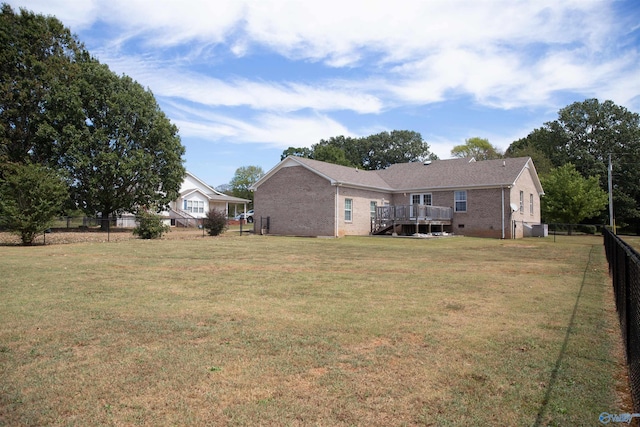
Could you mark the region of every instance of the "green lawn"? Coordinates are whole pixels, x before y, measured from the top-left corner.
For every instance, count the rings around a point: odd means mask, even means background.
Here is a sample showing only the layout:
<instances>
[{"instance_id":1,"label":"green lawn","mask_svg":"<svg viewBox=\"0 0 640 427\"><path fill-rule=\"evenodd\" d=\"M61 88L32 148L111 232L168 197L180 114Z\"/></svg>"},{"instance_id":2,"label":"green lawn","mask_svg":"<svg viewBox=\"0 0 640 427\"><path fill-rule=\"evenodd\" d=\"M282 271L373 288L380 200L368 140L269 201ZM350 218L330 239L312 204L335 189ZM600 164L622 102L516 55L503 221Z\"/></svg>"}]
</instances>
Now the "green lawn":
<instances>
[{"instance_id":1,"label":"green lawn","mask_svg":"<svg viewBox=\"0 0 640 427\"><path fill-rule=\"evenodd\" d=\"M640 252L640 236L626 236L622 235L621 238L625 241L637 251Z\"/></svg>"},{"instance_id":2,"label":"green lawn","mask_svg":"<svg viewBox=\"0 0 640 427\"><path fill-rule=\"evenodd\" d=\"M290 238L231 234L227 236L50 245L32 247L0 246L0 425L214 425L247 426L263 425L382 426L423 425L597 425L600 412L630 412L617 325L601 237L584 236L507 241L458 237L438 240L356 237L336 239Z\"/></svg>"}]
</instances>

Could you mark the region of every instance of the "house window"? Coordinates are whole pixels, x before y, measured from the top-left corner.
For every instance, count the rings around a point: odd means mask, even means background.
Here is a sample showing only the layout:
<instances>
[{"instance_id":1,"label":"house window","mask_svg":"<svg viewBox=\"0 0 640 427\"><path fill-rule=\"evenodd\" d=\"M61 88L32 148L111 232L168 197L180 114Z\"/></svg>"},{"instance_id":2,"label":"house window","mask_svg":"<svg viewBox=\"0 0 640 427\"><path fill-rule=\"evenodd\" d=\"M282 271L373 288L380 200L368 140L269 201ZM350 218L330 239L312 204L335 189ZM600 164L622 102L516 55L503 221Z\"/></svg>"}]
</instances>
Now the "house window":
<instances>
[{"instance_id":1,"label":"house window","mask_svg":"<svg viewBox=\"0 0 640 427\"><path fill-rule=\"evenodd\" d=\"M184 207L184 211L191 213L203 213L204 211L204 201L190 200L185 200L183 205Z\"/></svg>"},{"instance_id":2,"label":"house window","mask_svg":"<svg viewBox=\"0 0 640 427\"><path fill-rule=\"evenodd\" d=\"M377 203L376 201L370 201L370 215L372 219L376 217L376 213Z\"/></svg>"},{"instance_id":3,"label":"house window","mask_svg":"<svg viewBox=\"0 0 640 427\"><path fill-rule=\"evenodd\" d=\"M534 215L534 198L533 194L530 194L530 215Z\"/></svg>"},{"instance_id":4,"label":"house window","mask_svg":"<svg viewBox=\"0 0 640 427\"><path fill-rule=\"evenodd\" d=\"M519 194L520 201L519 210L522 215L524 212L524 192L522 191L520 191Z\"/></svg>"},{"instance_id":5,"label":"house window","mask_svg":"<svg viewBox=\"0 0 640 427\"><path fill-rule=\"evenodd\" d=\"M348 222L352 221L352 199L345 199L345 209L344 213L345 217L345 221L349 221Z\"/></svg>"},{"instance_id":6,"label":"house window","mask_svg":"<svg viewBox=\"0 0 640 427\"><path fill-rule=\"evenodd\" d=\"M467 210L467 192L465 191L455 191L454 195L455 207L455 212L466 212Z\"/></svg>"},{"instance_id":7,"label":"house window","mask_svg":"<svg viewBox=\"0 0 640 427\"><path fill-rule=\"evenodd\" d=\"M411 197L411 204L414 205L420 205L431 206L432 204L432 195L431 193L428 193L424 194L412 194Z\"/></svg>"}]
</instances>

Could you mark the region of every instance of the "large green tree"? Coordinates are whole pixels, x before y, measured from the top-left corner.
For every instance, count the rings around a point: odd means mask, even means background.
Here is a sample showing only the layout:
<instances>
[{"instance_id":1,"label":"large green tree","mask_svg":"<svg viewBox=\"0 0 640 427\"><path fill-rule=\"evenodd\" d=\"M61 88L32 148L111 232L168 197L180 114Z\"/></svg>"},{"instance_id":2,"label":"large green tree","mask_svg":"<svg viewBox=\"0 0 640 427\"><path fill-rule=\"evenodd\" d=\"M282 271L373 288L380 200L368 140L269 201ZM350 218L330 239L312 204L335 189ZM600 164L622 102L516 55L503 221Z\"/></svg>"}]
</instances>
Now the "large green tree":
<instances>
[{"instance_id":1,"label":"large green tree","mask_svg":"<svg viewBox=\"0 0 640 427\"><path fill-rule=\"evenodd\" d=\"M363 168L362 164L365 154L367 145L363 138L356 138L340 135L326 139L322 139L316 144L312 145L311 149L312 153L311 158L316 159L316 151L319 155L318 160L334 163L333 159L338 160L337 164L349 166L357 166Z\"/></svg>"},{"instance_id":2,"label":"large green tree","mask_svg":"<svg viewBox=\"0 0 640 427\"><path fill-rule=\"evenodd\" d=\"M313 158L313 152L310 148L306 147L288 147L281 155L281 160L284 160L286 157L291 156L306 158Z\"/></svg>"},{"instance_id":3,"label":"large green tree","mask_svg":"<svg viewBox=\"0 0 640 427\"><path fill-rule=\"evenodd\" d=\"M433 160L434 156L429 150L429 146L423 139L420 133L414 131L402 130L395 130L390 132L383 132L369 136L363 139L366 146L365 156L362 159L362 167L371 170L376 170L383 169L393 164L400 163L406 163L414 161L422 161L431 158Z\"/></svg>"},{"instance_id":4,"label":"large green tree","mask_svg":"<svg viewBox=\"0 0 640 427\"><path fill-rule=\"evenodd\" d=\"M531 157L536 169L538 175L543 176L551 172L555 168L549 157L538 148L532 145L524 145L524 146L505 151L505 157L509 157L513 158L520 157Z\"/></svg>"},{"instance_id":5,"label":"large green tree","mask_svg":"<svg viewBox=\"0 0 640 427\"><path fill-rule=\"evenodd\" d=\"M0 15L0 161L24 162L35 161L46 163L50 160L45 153L51 152L51 142L39 137L39 133L46 120L54 119L63 120L60 116L52 117L51 105L58 96L58 104L69 101L73 93L65 89L79 74L76 57L82 55L82 46L57 18L40 16L24 10L16 14L9 5L3 3Z\"/></svg>"},{"instance_id":6,"label":"large green tree","mask_svg":"<svg viewBox=\"0 0 640 427\"><path fill-rule=\"evenodd\" d=\"M477 160L485 160L498 159L503 157L503 154L500 149L491 144L488 139L477 137L471 137L473 138L466 139L464 144L454 146L451 152L452 157L465 158L473 157Z\"/></svg>"},{"instance_id":7,"label":"large green tree","mask_svg":"<svg viewBox=\"0 0 640 427\"><path fill-rule=\"evenodd\" d=\"M576 102L560 110L557 119L530 133L527 137L514 142L507 151L507 156L519 150L535 149L548 158L556 168L570 162L574 164L577 171L584 177L599 176L600 189L606 190L608 186L608 171L609 155L611 155L613 174L613 190L614 206L618 222L625 223L637 222L640 218L640 170L637 166L640 162L640 115L610 101L600 102L596 99L589 99L582 102Z\"/></svg>"},{"instance_id":8,"label":"large green tree","mask_svg":"<svg viewBox=\"0 0 640 427\"><path fill-rule=\"evenodd\" d=\"M244 166L237 169L230 183L231 191L233 196L247 199L253 201L253 193L249 188L265 174L260 166Z\"/></svg>"},{"instance_id":9,"label":"large green tree","mask_svg":"<svg viewBox=\"0 0 640 427\"><path fill-rule=\"evenodd\" d=\"M68 132L69 125L57 131L51 129L50 138L54 140L67 138L64 133L72 133L73 142L60 159L60 164L71 178L71 193L74 201L88 214L100 213L103 218L126 211L136 212L140 209L164 209L171 200L175 200L185 173L182 157L185 151L178 135L178 130L161 111L152 94L129 77L115 75L108 67L93 60L87 60L82 65L84 78L79 81L78 89L84 114L78 117L72 132Z\"/></svg>"},{"instance_id":10,"label":"large green tree","mask_svg":"<svg viewBox=\"0 0 640 427\"><path fill-rule=\"evenodd\" d=\"M354 166L352 162L347 158L344 149L338 147L334 145L319 145L315 147L313 154L313 159L339 165L348 166Z\"/></svg>"},{"instance_id":11,"label":"large green tree","mask_svg":"<svg viewBox=\"0 0 640 427\"><path fill-rule=\"evenodd\" d=\"M608 197L606 192L600 188L598 176L585 178L577 171L573 164L569 163L554 170L540 179L545 192L541 205L541 213L544 221L562 223L577 224L586 219L594 217L601 213L608 203Z\"/></svg>"},{"instance_id":12,"label":"large green tree","mask_svg":"<svg viewBox=\"0 0 640 427\"><path fill-rule=\"evenodd\" d=\"M127 76L118 76L94 59L57 19L33 14L23 10L18 14L4 4L0 18L0 74L0 158L16 162L36 162L58 169L67 179L74 204L90 215L100 214L105 217L125 211L135 212L139 209L161 209L177 196L185 171L182 157L185 151L175 127L161 111L152 93Z\"/></svg>"},{"instance_id":13,"label":"large green tree","mask_svg":"<svg viewBox=\"0 0 640 427\"><path fill-rule=\"evenodd\" d=\"M366 170L374 170L383 169L393 164L437 158L434 154L429 152L429 146L418 132L403 130L395 130L391 132L383 132L365 137L357 138L341 136L331 137L327 140L323 139L318 143L313 145L311 149L290 147L282 153L281 160L290 155L310 158L337 164L356 167Z\"/></svg>"},{"instance_id":14,"label":"large green tree","mask_svg":"<svg viewBox=\"0 0 640 427\"><path fill-rule=\"evenodd\" d=\"M23 244L31 244L36 236L50 227L55 217L60 214L63 203L66 199L67 187L61 177L54 171L41 165L29 163L24 164L14 163L7 163L2 166L4 178L0 179L0 223L12 232L20 235Z\"/></svg>"}]
</instances>

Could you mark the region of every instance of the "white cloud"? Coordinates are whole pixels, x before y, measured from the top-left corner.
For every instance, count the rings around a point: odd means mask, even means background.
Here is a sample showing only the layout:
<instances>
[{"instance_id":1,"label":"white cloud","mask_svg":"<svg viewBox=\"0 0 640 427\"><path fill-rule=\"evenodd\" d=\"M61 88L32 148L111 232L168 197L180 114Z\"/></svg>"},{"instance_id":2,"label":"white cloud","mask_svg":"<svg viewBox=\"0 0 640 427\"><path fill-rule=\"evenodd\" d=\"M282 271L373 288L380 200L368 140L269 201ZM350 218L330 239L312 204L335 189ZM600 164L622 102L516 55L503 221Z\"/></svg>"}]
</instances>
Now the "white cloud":
<instances>
[{"instance_id":1,"label":"white cloud","mask_svg":"<svg viewBox=\"0 0 640 427\"><path fill-rule=\"evenodd\" d=\"M74 0L30 0L26 1L8 0L4 0L3 3L10 4L15 12L22 8L36 13L55 16L66 26L72 28L72 32L76 32L92 25L97 18L100 8L100 4L96 1Z\"/></svg>"},{"instance_id":2,"label":"white cloud","mask_svg":"<svg viewBox=\"0 0 640 427\"><path fill-rule=\"evenodd\" d=\"M259 143L281 148L311 146L327 135L337 135L354 136L345 126L325 115L315 113L305 114L286 114L267 113L250 115L243 119L200 108L187 106L178 102L166 101L165 106L173 118L172 122L179 127L181 137L193 137L213 141L223 141L227 143Z\"/></svg>"},{"instance_id":3,"label":"white cloud","mask_svg":"<svg viewBox=\"0 0 640 427\"><path fill-rule=\"evenodd\" d=\"M108 2L101 2L101 12L99 19L115 26L119 26L125 31L125 35L143 36L149 46L173 46L184 43L200 42L207 43L219 43L225 41L226 37L238 25L242 22L245 6L242 1L224 0L209 1L205 0L192 0L181 2L170 0L136 1L128 0L112 0Z\"/></svg>"},{"instance_id":4,"label":"white cloud","mask_svg":"<svg viewBox=\"0 0 640 427\"><path fill-rule=\"evenodd\" d=\"M383 102L374 94L370 94L347 81L341 80L313 81L306 83L294 81L272 81L252 80L240 77L224 80L188 70L183 65L167 61L156 61L124 56L110 58L106 52L99 55L101 61L110 64L110 68L119 73L126 73L146 87L150 87L156 96L180 98L187 101L209 106L247 106L253 109L270 111L287 112L309 109L320 111L350 110L361 114L378 113L383 107Z\"/></svg>"},{"instance_id":5,"label":"white cloud","mask_svg":"<svg viewBox=\"0 0 640 427\"><path fill-rule=\"evenodd\" d=\"M245 105L257 110L281 112L309 109L318 111L347 110L361 114L376 113L403 103L420 104L438 102L450 95L470 95L480 104L500 108L546 105L558 91L576 91L598 96L611 94L628 101L638 97L638 83L631 73L640 63L638 52L630 49L624 61L616 58L615 37L623 31L626 17L614 16L611 2L603 0L540 0L527 2L499 1L400 0L395 2L384 0L325 0L321 2L303 2L296 0L216 0L193 0L178 2L171 0L113 0L109 2L57 0L31 0L28 8L56 15L73 30L87 28L98 20L112 25L117 36L101 49L100 58L119 71L131 75L159 95L179 97L205 105L236 106ZM340 79L293 78L283 70L283 77L272 81L258 80L244 73L231 77L216 77L185 68L191 64L205 64L216 59L214 45L235 57L244 57L256 52L266 55L276 53L292 60L317 63L317 67L352 68L357 71ZM125 50L131 42L143 53L135 59ZM629 79L615 79L622 71ZM180 55L170 49L180 46Z\"/></svg>"}]
</instances>

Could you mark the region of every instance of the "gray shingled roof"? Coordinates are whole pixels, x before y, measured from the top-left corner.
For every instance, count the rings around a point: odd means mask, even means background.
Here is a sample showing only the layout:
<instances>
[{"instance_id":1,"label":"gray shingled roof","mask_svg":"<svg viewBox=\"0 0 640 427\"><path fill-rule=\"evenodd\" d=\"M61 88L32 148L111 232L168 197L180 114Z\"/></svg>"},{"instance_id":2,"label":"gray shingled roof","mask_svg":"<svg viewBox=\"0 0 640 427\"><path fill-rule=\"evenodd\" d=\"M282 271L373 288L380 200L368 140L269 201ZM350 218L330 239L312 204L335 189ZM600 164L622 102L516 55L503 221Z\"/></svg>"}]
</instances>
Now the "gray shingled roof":
<instances>
[{"instance_id":1,"label":"gray shingled roof","mask_svg":"<svg viewBox=\"0 0 640 427\"><path fill-rule=\"evenodd\" d=\"M529 161L528 157L478 161L466 159L434 160L430 164L414 163L396 164L384 170L378 172L392 188L399 190L430 188L488 187L507 186L513 184Z\"/></svg>"},{"instance_id":2,"label":"gray shingled roof","mask_svg":"<svg viewBox=\"0 0 640 427\"><path fill-rule=\"evenodd\" d=\"M394 191L428 189L474 187L490 187L507 186L513 184L526 166L529 161L529 157L499 159L498 160L473 161L465 159L434 160L427 164L416 162L395 164L384 170L368 171L297 157L292 159L302 164L333 181L349 185L362 186Z\"/></svg>"},{"instance_id":3,"label":"gray shingled roof","mask_svg":"<svg viewBox=\"0 0 640 427\"><path fill-rule=\"evenodd\" d=\"M356 168L343 166L299 157L292 157L292 159L301 163L331 180L339 183L390 190L394 189L375 171L360 170Z\"/></svg>"}]
</instances>

